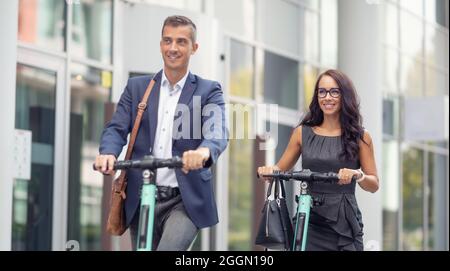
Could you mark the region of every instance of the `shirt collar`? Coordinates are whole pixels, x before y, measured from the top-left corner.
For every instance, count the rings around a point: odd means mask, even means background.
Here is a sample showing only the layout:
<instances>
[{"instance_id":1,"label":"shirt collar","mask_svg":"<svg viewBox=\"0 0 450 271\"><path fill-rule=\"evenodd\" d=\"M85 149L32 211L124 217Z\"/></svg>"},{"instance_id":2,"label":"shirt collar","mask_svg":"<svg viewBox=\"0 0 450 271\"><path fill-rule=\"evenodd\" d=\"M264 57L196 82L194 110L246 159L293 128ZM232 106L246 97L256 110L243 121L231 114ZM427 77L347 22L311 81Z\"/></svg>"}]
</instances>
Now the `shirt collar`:
<instances>
[{"instance_id":1,"label":"shirt collar","mask_svg":"<svg viewBox=\"0 0 450 271\"><path fill-rule=\"evenodd\" d=\"M175 91L182 90L184 86L187 79L187 77L189 73L189 71L187 71L185 75L174 85L173 91ZM170 84L165 74L165 72L163 69L162 76L162 86L164 87L168 87L169 89Z\"/></svg>"}]
</instances>

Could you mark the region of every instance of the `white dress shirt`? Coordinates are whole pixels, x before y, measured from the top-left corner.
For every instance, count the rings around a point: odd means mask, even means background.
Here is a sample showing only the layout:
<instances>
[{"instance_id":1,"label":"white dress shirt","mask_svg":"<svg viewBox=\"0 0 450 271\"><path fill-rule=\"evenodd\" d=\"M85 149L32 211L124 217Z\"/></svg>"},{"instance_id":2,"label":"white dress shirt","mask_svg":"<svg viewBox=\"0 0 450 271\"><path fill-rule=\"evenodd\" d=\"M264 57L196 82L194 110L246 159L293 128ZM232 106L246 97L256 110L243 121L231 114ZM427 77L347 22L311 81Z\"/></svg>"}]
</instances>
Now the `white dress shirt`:
<instances>
[{"instance_id":1,"label":"white dress shirt","mask_svg":"<svg viewBox=\"0 0 450 271\"><path fill-rule=\"evenodd\" d=\"M183 76L183 78L172 87L163 70L159 97L158 114L158 121L155 135L155 139L153 149L153 156L157 158L172 158L172 136L174 116L175 112L181 92L185 84L189 71ZM178 186L174 169L164 168L158 168L156 175L156 184L159 186L179 187Z\"/></svg>"}]
</instances>

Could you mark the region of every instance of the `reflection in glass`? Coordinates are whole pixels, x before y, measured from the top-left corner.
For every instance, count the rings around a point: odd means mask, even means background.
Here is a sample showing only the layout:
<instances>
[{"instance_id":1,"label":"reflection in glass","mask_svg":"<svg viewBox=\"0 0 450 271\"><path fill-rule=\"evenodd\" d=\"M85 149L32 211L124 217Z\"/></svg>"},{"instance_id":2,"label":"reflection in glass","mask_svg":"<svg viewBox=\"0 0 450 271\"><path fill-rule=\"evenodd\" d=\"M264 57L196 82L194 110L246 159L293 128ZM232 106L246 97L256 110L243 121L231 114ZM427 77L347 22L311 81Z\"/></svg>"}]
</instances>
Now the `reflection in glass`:
<instances>
[{"instance_id":1,"label":"reflection in glass","mask_svg":"<svg viewBox=\"0 0 450 271\"><path fill-rule=\"evenodd\" d=\"M304 65L303 68L303 88L304 100L303 98L304 104L303 103L304 108L304 112L305 111L309 110L309 106L311 102L313 97L315 84L318 77L318 69L308 65Z\"/></svg>"},{"instance_id":2,"label":"reflection in glass","mask_svg":"<svg viewBox=\"0 0 450 271\"><path fill-rule=\"evenodd\" d=\"M111 76L110 71L103 71L81 65L72 64L71 99L70 128L69 187L68 230L68 240L79 240L80 250L101 250L100 240L101 234L101 207L103 180L102 175L92 170L92 164L98 152L99 143L104 124L104 103L110 100Z\"/></svg>"},{"instance_id":3,"label":"reflection in glass","mask_svg":"<svg viewBox=\"0 0 450 271\"><path fill-rule=\"evenodd\" d=\"M410 14L405 11L401 11L400 16L400 37L401 47L403 51L404 51L412 57L417 58L422 58L422 47L423 29L423 25L420 19Z\"/></svg>"},{"instance_id":4,"label":"reflection in glass","mask_svg":"<svg viewBox=\"0 0 450 271\"><path fill-rule=\"evenodd\" d=\"M305 24L304 35L304 56L306 60L313 61L319 61L319 17L317 13L305 10L304 15Z\"/></svg>"},{"instance_id":5,"label":"reflection in glass","mask_svg":"<svg viewBox=\"0 0 450 271\"><path fill-rule=\"evenodd\" d=\"M300 40L300 31L298 26L301 18L300 15L300 7L289 1L257 1L258 7L257 25L258 31L257 38L265 44L273 48L274 48L297 55L299 54Z\"/></svg>"},{"instance_id":6,"label":"reflection in glass","mask_svg":"<svg viewBox=\"0 0 450 271\"><path fill-rule=\"evenodd\" d=\"M426 19L431 20L429 21L435 22L436 20L436 0L426 0L425 3L425 15Z\"/></svg>"},{"instance_id":7,"label":"reflection in glass","mask_svg":"<svg viewBox=\"0 0 450 271\"><path fill-rule=\"evenodd\" d=\"M399 166L398 143L395 141L383 141L383 161L382 167L383 185L381 185L383 202L383 250L398 250L398 244L399 234L398 230L400 197L399 190L400 186L399 177L399 172L400 164Z\"/></svg>"},{"instance_id":8,"label":"reflection in glass","mask_svg":"<svg viewBox=\"0 0 450 271\"><path fill-rule=\"evenodd\" d=\"M221 0L215 0L214 2L215 16L228 31L232 32L251 40L255 38L255 0L229 0L225 1ZM159 0L155 0L153 1L163 2ZM207 1L212 1L210 0L204 0Z\"/></svg>"},{"instance_id":9,"label":"reflection in glass","mask_svg":"<svg viewBox=\"0 0 450 271\"><path fill-rule=\"evenodd\" d=\"M384 59L383 68L384 74L383 79L384 77L384 82L385 92L390 93L396 94L398 90L398 68L399 64L398 59L398 55L397 51L394 50L389 48L384 48L383 53L384 53L383 61Z\"/></svg>"},{"instance_id":10,"label":"reflection in glass","mask_svg":"<svg viewBox=\"0 0 450 271\"><path fill-rule=\"evenodd\" d=\"M251 219L253 210L252 204L253 200L252 182L254 174L253 151L254 139L250 139L247 136L243 139L231 139L229 142L229 179L228 183L229 199L228 249L232 251L237 250L250 250L253 244L253 240L251 240L251 227L252 223ZM254 116L250 112L245 114L244 129L244 135L247 135ZM230 126L238 126L236 119L239 116L230 111ZM236 138L236 135L230 134L231 138Z\"/></svg>"},{"instance_id":11,"label":"reflection in glass","mask_svg":"<svg viewBox=\"0 0 450 271\"><path fill-rule=\"evenodd\" d=\"M443 26L448 28L448 20L446 23L446 12L444 11L448 10L448 1L446 0L426 0L425 2L424 0L425 6L425 14L426 18L432 22L435 22ZM446 4L447 1L447 6Z\"/></svg>"},{"instance_id":12,"label":"reflection in glass","mask_svg":"<svg viewBox=\"0 0 450 271\"><path fill-rule=\"evenodd\" d=\"M244 44L233 40L230 40L230 50L231 54L230 65L230 85L231 95L243 97L252 99L254 97L253 92L253 86L254 70L253 66L254 60L254 51L253 47Z\"/></svg>"},{"instance_id":13,"label":"reflection in glass","mask_svg":"<svg viewBox=\"0 0 450 271\"><path fill-rule=\"evenodd\" d=\"M320 34L321 36L321 44L320 42L321 50L321 61L323 65L330 67L337 67L337 44L338 40L337 36L338 32L338 21L337 0L322 0L321 5L321 25L320 23L321 30Z\"/></svg>"},{"instance_id":14,"label":"reflection in glass","mask_svg":"<svg viewBox=\"0 0 450 271\"><path fill-rule=\"evenodd\" d=\"M384 17L383 21L384 27L383 26L384 36L384 40L387 44L392 46L396 48L399 46L398 41L399 34L398 33L398 27L397 27L399 23L398 19L398 15L397 8L389 2L385 2L384 6Z\"/></svg>"},{"instance_id":15,"label":"reflection in glass","mask_svg":"<svg viewBox=\"0 0 450 271\"><path fill-rule=\"evenodd\" d=\"M434 153L429 153L429 169L428 190L427 188L428 196L429 211L428 214L428 227L429 231L428 250L446 250L448 240L448 228L446 216L441 214L448 214L447 195L449 187L448 184L448 177L446 169L448 165L448 156Z\"/></svg>"},{"instance_id":16,"label":"reflection in glass","mask_svg":"<svg viewBox=\"0 0 450 271\"><path fill-rule=\"evenodd\" d=\"M307 6L310 8L315 9L317 10L319 7L319 1L315 0L299 0L302 2Z\"/></svg>"},{"instance_id":17,"label":"reflection in glass","mask_svg":"<svg viewBox=\"0 0 450 271\"><path fill-rule=\"evenodd\" d=\"M60 51L64 51L65 19L65 1L57 0L19 0L18 33L18 39L24 42L34 44L46 48Z\"/></svg>"},{"instance_id":18,"label":"reflection in glass","mask_svg":"<svg viewBox=\"0 0 450 271\"><path fill-rule=\"evenodd\" d=\"M423 95L423 82L424 78L423 77L424 73L423 68L424 68L422 63L414 60L408 57L402 57L400 65L400 90L405 94L409 96L414 96L418 97Z\"/></svg>"},{"instance_id":19,"label":"reflection in glass","mask_svg":"<svg viewBox=\"0 0 450 271\"><path fill-rule=\"evenodd\" d=\"M290 108L296 110L298 107L298 81L299 71L298 62L272 53L266 51L264 55L264 103L279 104L277 105Z\"/></svg>"},{"instance_id":20,"label":"reflection in glass","mask_svg":"<svg viewBox=\"0 0 450 271\"><path fill-rule=\"evenodd\" d=\"M15 128L32 131L31 162L31 180L14 179L13 199L12 250L51 250L52 246L53 187L55 118L56 73L36 68L18 64L17 68L16 103Z\"/></svg>"},{"instance_id":21,"label":"reflection in glass","mask_svg":"<svg viewBox=\"0 0 450 271\"><path fill-rule=\"evenodd\" d=\"M403 150L403 229L403 250L423 250L423 229L424 226L423 221L423 203L424 199L423 190L423 174L424 158L423 151L406 146Z\"/></svg>"},{"instance_id":22,"label":"reflection in glass","mask_svg":"<svg viewBox=\"0 0 450 271\"><path fill-rule=\"evenodd\" d=\"M415 13L416 15L423 16L423 0L400 0L400 5L406 9ZM425 0L425 2L429 1L430 0Z\"/></svg>"},{"instance_id":23,"label":"reflection in glass","mask_svg":"<svg viewBox=\"0 0 450 271\"><path fill-rule=\"evenodd\" d=\"M112 17L113 7L112 0L99 0L95 1L85 0L80 0L78 4L73 5L72 48L73 55L78 57L94 59L102 62L111 63L112 55Z\"/></svg>"},{"instance_id":24,"label":"reflection in glass","mask_svg":"<svg viewBox=\"0 0 450 271\"><path fill-rule=\"evenodd\" d=\"M397 135L399 131L398 124L398 99L396 98L384 98L383 101L383 133L384 135L388 135L393 137Z\"/></svg>"},{"instance_id":25,"label":"reflection in glass","mask_svg":"<svg viewBox=\"0 0 450 271\"><path fill-rule=\"evenodd\" d=\"M447 73L446 75L443 71L432 68L428 66L426 68L426 86L425 90L427 96L442 96L449 95L449 78Z\"/></svg>"},{"instance_id":26,"label":"reflection in glass","mask_svg":"<svg viewBox=\"0 0 450 271\"><path fill-rule=\"evenodd\" d=\"M448 72L449 62L449 43L448 34L443 31L438 29L434 25L426 24L425 47L426 50L425 55L425 60L430 64L444 70Z\"/></svg>"},{"instance_id":27,"label":"reflection in glass","mask_svg":"<svg viewBox=\"0 0 450 271\"><path fill-rule=\"evenodd\" d=\"M181 10L188 10L196 12L202 12L203 8L203 0L173 0L169 1L151 0L147 0L143 1L143 2L155 4L161 6L165 6L178 9Z\"/></svg>"}]
</instances>

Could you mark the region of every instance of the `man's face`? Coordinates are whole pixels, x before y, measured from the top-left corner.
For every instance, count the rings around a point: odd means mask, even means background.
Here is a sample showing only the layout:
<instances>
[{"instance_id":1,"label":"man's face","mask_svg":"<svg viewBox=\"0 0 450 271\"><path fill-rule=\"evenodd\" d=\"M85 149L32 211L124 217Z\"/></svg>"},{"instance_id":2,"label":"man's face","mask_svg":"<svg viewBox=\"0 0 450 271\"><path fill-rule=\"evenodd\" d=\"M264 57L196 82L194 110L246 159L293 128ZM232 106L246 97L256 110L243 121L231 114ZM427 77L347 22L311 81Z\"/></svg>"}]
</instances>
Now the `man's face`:
<instances>
[{"instance_id":1,"label":"man's face","mask_svg":"<svg viewBox=\"0 0 450 271\"><path fill-rule=\"evenodd\" d=\"M190 26L180 26L174 27L169 25L164 27L162 37L160 44L161 52L163 57L165 69L170 71L185 72L187 69L189 62L190 56L194 54L198 48L198 44L192 42L191 37L192 31Z\"/></svg>"}]
</instances>

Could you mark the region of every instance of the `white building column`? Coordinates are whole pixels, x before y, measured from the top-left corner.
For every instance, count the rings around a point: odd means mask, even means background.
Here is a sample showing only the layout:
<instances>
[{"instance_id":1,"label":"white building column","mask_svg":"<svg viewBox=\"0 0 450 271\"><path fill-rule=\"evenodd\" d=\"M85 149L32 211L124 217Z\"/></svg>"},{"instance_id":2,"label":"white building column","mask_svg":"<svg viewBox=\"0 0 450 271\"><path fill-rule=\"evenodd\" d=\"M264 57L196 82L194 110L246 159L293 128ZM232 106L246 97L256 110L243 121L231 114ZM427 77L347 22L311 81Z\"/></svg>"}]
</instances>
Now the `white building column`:
<instances>
[{"instance_id":1,"label":"white building column","mask_svg":"<svg viewBox=\"0 0 450 271\"><path fill-rule=\"evenodd\" d=\"M373 141L378 172L380 179L380 189L374 194L358 188L356 194L363 217L364 227L364 240L365 250L371 250L382 249L382 198L381 187L384 183L381 175L382 139L382 37L381 27L382 9L380 1L370 0L347 0L338 2L338 67L351 78L355 86L361 101L361 113L363 117L363 125L369 132L372 137Z\"/></svg>"},{"instance_id":2,"label":"white building column","mask_svg":"<svg viewBox=\"0 0 450 271\"><path fill-rule=\"evenodd\" d=\"M0 165L0 212L2 215L2 221L0 224L0 251L11 250L11 241L13 186L13 178L12 161L14 124L15 118L16 59L17 57L17 39L18 17L18 1L0 1L0 30L2 42L0 42L0 82L2 90L2 96L0 100L0 106L1 110L0 119L0 127L2 127L0 134L0 152L3 156Z\"/></svg>"}]
</instances>

